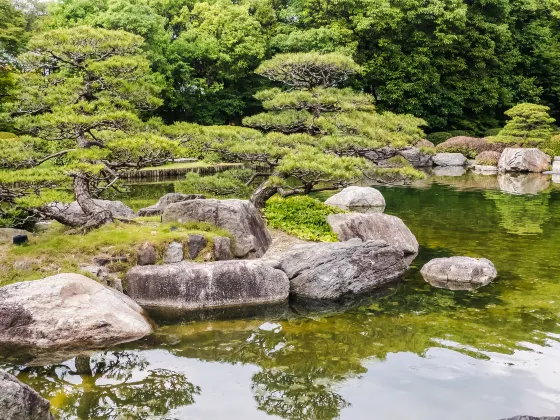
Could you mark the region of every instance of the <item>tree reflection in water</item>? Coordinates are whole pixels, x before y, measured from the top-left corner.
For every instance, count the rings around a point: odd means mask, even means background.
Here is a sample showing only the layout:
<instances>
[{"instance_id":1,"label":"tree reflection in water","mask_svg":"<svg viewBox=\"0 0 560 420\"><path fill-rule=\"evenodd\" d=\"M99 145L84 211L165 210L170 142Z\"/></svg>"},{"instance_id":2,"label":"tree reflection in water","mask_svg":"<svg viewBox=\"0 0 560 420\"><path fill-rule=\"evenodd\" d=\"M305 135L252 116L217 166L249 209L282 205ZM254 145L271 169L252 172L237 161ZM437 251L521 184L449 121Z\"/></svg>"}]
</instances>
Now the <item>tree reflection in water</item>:
<instances>
[{"instance_id":1,"label":"tree reflection in water","mask_svg":"<svg viewBox=\"0 0 560 420\"><path fill-rule=\"evenodd\" d=\"M55 414L60 419L114 419L118 418L133 419L146 419L152 417L160 418L174 408L194 403L194 395L200 394L200 388L190 383L184 375L165 369L149 369L149 362L140 354L128 351L111 351L88 356L79 356L66 363L41 367L20 367L9 371L31 386L43 396L51 400Z\"/></svg>"}]
</instances>

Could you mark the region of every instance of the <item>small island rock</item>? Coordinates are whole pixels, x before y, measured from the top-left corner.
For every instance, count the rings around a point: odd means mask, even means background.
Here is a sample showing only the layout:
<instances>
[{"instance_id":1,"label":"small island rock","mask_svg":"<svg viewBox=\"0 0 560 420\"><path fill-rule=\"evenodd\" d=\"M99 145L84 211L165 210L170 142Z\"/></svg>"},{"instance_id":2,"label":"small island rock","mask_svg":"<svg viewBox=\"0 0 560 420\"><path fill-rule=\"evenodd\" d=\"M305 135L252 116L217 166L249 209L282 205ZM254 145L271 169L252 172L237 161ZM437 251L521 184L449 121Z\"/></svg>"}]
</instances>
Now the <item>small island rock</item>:
<instances>
[{"instance_id":1,"label":"small island rock","mask_svg":"<svg viewBox=\"0 0 560 420\"><path fill-rule=\"evenodd\" d=\"M469 257L457 256L446 258L437 258L430 261L422 267L421 274L426 282L436 287L445 288L452 290L471 290L488 284L497 277L497 272L492 262L487 259L481 258L480 259Z\"/></svg>"}]
</instances>

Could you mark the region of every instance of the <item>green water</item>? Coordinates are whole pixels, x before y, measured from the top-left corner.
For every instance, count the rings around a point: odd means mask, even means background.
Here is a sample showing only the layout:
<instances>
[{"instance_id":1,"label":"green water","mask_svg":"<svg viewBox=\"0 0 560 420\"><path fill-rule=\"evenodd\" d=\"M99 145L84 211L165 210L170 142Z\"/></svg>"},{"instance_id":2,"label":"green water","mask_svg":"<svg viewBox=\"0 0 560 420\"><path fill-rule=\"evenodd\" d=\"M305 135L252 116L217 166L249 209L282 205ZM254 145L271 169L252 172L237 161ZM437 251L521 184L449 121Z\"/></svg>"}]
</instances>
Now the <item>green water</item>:
<instances>
[{"instance_id":1,"label":"green water","mask_svg":"<svg viewBox=\"0 0 560 420\"><path fill-rule=\"evenodd\" d=\"M401 217L416 236L422 248L405 280L383 294L345 308L332 308L327 312L310 311L300 307L282 313L276 318L162 324L151 337L97 354L43 367L23 367L14 362L6 364L9 370L51 400L55 414L61 419L281 419L370 419L423 420L464 419L495 420L521 414L560 415L560 193L553 184L533 195L512 195L500 191L494 177L481 179L468 175L458 178L440 178L409 187L380 188L388 203L386 212ZM418 269L432 257L463 255L488 258L494 262L500 275L494 283L475 291L449 291L430 287L420 277ZM155 196L172 190L172 185L159 185ZM136 190L138 196L149 199L151 188Z\"/></svg>"}]
</instances>

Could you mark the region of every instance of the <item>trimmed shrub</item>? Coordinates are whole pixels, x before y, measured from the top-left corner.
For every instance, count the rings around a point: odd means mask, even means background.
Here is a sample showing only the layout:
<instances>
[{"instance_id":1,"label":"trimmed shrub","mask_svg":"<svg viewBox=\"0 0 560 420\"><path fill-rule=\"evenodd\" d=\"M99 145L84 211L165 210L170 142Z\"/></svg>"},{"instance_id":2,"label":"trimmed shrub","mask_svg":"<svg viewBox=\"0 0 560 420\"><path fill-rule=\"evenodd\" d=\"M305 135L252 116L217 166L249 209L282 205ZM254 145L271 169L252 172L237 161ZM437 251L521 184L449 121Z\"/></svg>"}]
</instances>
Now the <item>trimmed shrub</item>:
<instances>
[{"instance_id":1,"label":"trimmed shrub","mask_svg":"<svg viewBox=\"0 0 560 420\"><path fill-rule=\"evenodd\" d=\"M434 143L426 139L424 139L417 142L416 142L414 146L418 148L431 148L435 147Z\"/></svg>"},{"instance_id":2,"label":"trimmed shrub","mask_svg":"<svg viewBox=\"0 0 560 420\"><path fill-rule=\"evenodd\" d=\"M501 155L501 152L493 151L484 151L479 154L475 157L476 164L480 165L493 166L497 166L499 160Z\"/></svg>"},{"instance_id":3,"label":"trimmed shrub","mask_svg":"<svg viewBox=\"0 0 560 420\"><path fill-rule=\"evenodd\" d=\"M437 152L461 153L469 158L475 158L480 153L486 151L494 151L501 152L506 147L500 143L489 143L485 138L463 137L453 137L436 146Z\"/></svg>"},{"instance_id":4,"label":"trimmed shrub","mask_svg":"<svg viewBox=\"0 0 560 420\"><path fill-rule=\"evenodd\" d=\"M540 150L541 150L545 153L551 156L551 157L560 156L560 134L559 134L552 137L548 140L542 143L538 146Z\"/></svg>"},{"instance_id":5,"label":"trimmed shrub","mask_svg":"<svg viewBox=\"0 0 560 420\"><path fill-rule=\"evenodd\" d=\"M503 128L498 127L496 128L487 129L484 134L485 137L497 136L502 129Z\"/></svg>"},{"instance_id":6,"label":"trimmed shrub","mask_svg":"<svg viewBox=\"0 0 560 420\"><path fill-rule=\"evenodd\" d=\"M450 130L449 133L452 134L452 137L460 137L458 136L472 137L473 135L473 133L469 131L463 130Z\"/></svg>"},{"instance_id":7,"label":"trimmed shrub","mask_svg":"<svg viewBox=\"0 0 560 420\"><path fill-rule=\"evenodd\" d=\"M435 145L437 145L447 140L448 139L453 137L452 133L446 132L434 132L427 135L427 139L433 143Z\"/></svg>"},{"instance_id":8,"label":"trimmed shrub","mask_svg":"<svg viewBox=\"0 0 560 420\"><path fill-rule=\"evenodd\" d=\"M331 214L343 213L344 211L332 206L327 205L316 199L306 196L297 196L286 198L275 196L267 201L264 213L267 222L270 227L280 229L299 238L306 240L330 242L335 242L338 240L336 235L331 229L326 220L326 217Z\"/></svg>"}]
</instances>

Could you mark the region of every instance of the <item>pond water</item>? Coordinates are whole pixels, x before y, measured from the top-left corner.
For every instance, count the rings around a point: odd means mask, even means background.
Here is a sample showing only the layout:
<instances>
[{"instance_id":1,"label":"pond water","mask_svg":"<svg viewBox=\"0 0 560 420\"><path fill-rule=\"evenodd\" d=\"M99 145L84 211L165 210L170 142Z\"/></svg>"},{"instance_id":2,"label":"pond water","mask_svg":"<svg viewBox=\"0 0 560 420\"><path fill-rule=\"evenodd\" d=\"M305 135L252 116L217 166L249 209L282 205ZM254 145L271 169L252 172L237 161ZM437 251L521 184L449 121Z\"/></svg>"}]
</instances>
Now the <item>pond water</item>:
<instances>
[{"instance_id":1,"label":"pond water","mask_svg":"<svg viewBox=\"0 0 560 420\"><path fill-rule=\"evenodd\" d=\"M540 416L560 414L560 190L546 178L532 179L524 190L507 187L512 182L468 174L461 177L430 178L410 187L379 187L388 202L386 212L401 217L416 236L422 248L405 280L380 295L347 306L313 311L299 306L276 315L233 320L160 323L155 334L142 340L49 366L25 366L13 355L1 364L52 402L54 413L61 419L302 419L495 420L522 414ZM419 268L432 257L463 255L490 258L498 268L499 278L493 283L475 291L449 291L428 286L419 275ZM171 191L172 183L138 189L144 199Z\"/></svg>"}]
</instances>

